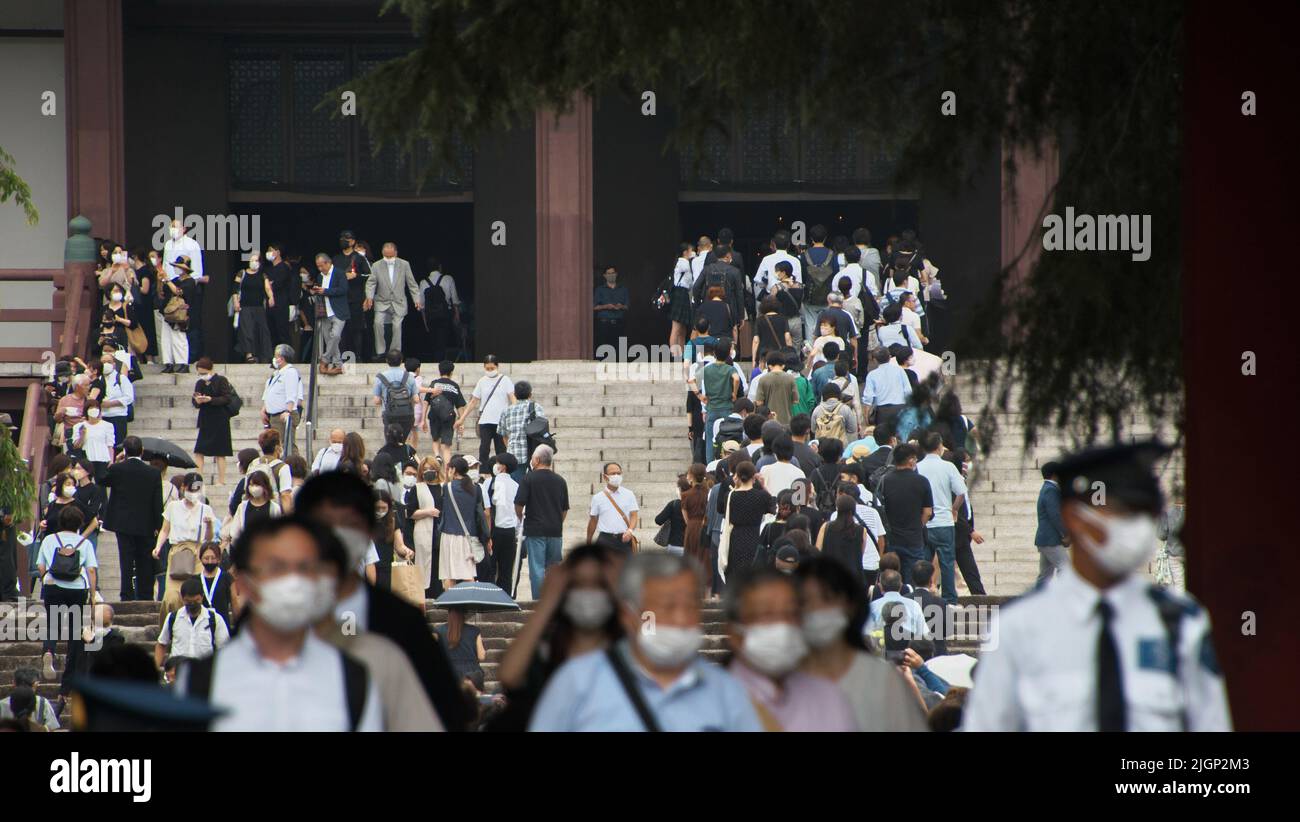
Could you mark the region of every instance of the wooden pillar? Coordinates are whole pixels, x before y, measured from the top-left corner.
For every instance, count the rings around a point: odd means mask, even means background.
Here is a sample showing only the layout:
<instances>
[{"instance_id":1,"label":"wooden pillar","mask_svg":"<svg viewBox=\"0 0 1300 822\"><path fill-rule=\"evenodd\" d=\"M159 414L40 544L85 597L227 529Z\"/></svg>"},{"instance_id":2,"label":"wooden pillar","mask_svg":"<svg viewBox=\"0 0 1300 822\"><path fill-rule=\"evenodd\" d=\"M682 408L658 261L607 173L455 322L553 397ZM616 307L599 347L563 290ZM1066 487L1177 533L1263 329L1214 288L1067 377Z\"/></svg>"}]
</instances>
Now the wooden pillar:
<instances>
[{"instance_id":1,"label":"wooden pillar","mask_svg":"<svg viewBox=\"0 0 1300 822\"><path fill-rule=\"evenodd\" d=\"M539 110L536 117L537 327L537 359L590 359L593 355L593 316L592 103L587 95L577 95L569 111L558 114L552 110Z\"/></svg>"},{"instance_id":2,"label":"wooden pillar","mask_svg":"<svg viewBox=\"0 0 1300 822\"><path fill-rule=\"evenodd\" d=\"M1010 267L1011 272L1006 282L1006 294L1011 295L1027 281L1029 272L1042 250L1036 235L1041 230L1042 220L1048 211L1042 210L1052 193L1059 175L1059 154L1055 143L1043 147L1039 157L1030 148L1004 145L1001 178L1001 261L1004 268ZM1015 158L1017 173L1013 184L1004 165L1009 156Z\"/></svg>"},{"instance_id":3,"label":"wooden pillar","mask_svg":"<svg viewBox=\"0 0 1300 822\"><path fill-rule=\"evenodd\" d=\"M125 217L122 0L65 0L64 42L66 75L64 100L67 126L68 216L84 214L105 237L127 243Z\"/></svg>"}]
</instances>

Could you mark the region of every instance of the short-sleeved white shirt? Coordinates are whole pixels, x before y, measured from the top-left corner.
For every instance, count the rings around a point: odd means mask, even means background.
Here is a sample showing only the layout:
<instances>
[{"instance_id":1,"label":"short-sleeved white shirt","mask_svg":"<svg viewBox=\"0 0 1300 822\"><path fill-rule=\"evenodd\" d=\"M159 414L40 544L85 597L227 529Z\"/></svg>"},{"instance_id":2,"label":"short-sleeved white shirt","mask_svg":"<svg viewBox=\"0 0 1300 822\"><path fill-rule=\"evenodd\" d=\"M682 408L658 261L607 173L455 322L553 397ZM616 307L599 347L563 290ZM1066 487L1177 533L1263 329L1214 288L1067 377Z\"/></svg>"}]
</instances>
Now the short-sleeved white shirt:
<instances>
[{"instance_id":1,"label":"short-sleeved white shirt","mask_svg":"<svg viewBox=\"0 0 1300 822\"><path fill-rule=\"evenodd\" d=\"M608 491L607 487L593 495L589 515L598 517L597 532L621 534L629 528L607 496L606 491L612 496L629 520L633 512L639 510L636 496L629 488L621 487L616 491Z\"/></svg>"},{"instance_id":2,"label":"short-sleeved white shirt","mask_svg":"<svg viewBox=\"0 0 1300 822\"><path fill-rule=\"evenodd\" d=\"M183 500L174 500L166 505L163 516L164 520L170 524L168 539L171 543L193 541L198 542L202 536L206 536L207 530L205 522L213 521L213 535L218 533L215 529L215 521L212 507L202 503L191 508Z\"/></svg>"},{"instance_id":3,"label":"short-sleeved white shirt","mask_svg":"<svg viewBox=\"0 0 1300 822\"><path fill-rule=\"evenodd\" d=\"M85 440L83 448L89 461L107 463L112 461L112 454L115 436L115 430L112 424L102 420L98 424L90 425L85 422L78 423L74 430L73 437L74 441L81 436L81 431L85 431Z\"/></svg>"}]
</instances>

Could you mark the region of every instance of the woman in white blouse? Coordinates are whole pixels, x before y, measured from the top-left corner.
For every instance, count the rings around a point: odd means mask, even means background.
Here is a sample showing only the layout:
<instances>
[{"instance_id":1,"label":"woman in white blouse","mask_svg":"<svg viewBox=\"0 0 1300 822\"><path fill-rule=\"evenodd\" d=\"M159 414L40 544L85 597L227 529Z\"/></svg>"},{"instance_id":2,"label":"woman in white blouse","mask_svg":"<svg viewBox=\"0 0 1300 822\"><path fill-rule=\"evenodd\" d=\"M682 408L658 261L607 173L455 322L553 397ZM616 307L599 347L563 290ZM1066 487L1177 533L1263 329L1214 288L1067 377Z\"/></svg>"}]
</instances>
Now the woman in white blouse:
<instances>
[{"instance_id":1,"label":"woman in white blouse","mask_svg":"<svg viewBox=\"0 0 1300 822\"><path fill-rule=\"evenodd\" d=\"M416 560L426 592L430 587L433 579L435 530L440 512L435 493L441 498L443 477L437 462L427 456L421 463L418 470L409 463L403 470L403 484L407 483L406 476L416 480L415 487L417 506L410 518L414 524L411 548L415 551Z\"/></svg>"},{"instance_id":2,"label":"woman in white blouse","mask_svg":"<svg viewBox=\"0 0 1300 822\"><path fill-rule=\"evenodd\" d=\"M107 473L108 465L112 462L115 437L115 429L111 424L103 420L99 401L88 399L85 404L85 419L76 425L73 431L73 448L84 452L94 467L94 474L96 482L102 482Z\"/></svg>"},{"instance_id":3,"label":"woman in white blouse","mask_svg":"<svg viewBox=\"0 0 1300 822\"><path fill-rule=\"evenodd\" d=\"M155 559L161 559L163 545L170 543L163 596L163 616L180 605L179 587L182 580L176 579L171 568L174 556L177 573L197 573L199 569L199 548L202 543L212 540L215 534L215 516L213 510L204 500L202 479L200 474L192 472L184 476L182 486L184 490L182 499L169 502L164 509L162 525L152 554ZM181 556L182 551L191 556Z\"/></svg>"}]
</instances>

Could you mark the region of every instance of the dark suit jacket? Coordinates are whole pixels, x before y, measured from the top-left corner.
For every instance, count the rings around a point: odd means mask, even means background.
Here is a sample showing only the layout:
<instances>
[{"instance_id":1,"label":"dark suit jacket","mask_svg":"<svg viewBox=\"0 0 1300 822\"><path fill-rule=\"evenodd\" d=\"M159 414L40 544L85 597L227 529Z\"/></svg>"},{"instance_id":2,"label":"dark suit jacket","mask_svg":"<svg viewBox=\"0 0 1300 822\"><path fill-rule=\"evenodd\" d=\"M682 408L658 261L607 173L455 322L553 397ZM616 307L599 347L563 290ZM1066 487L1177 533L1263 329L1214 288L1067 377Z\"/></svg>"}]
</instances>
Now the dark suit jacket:
<instances>
[{"instance_id":1,"label":"dark suit jacket","mask_svg":"<svg viewBox=\"0 0 1300 822\"><path fill-rule=\"evenodd\" d=\"M425 689L434 707L448 731L460 731L469 729L472 718L457 677L446 654L435 639L423 613L388 590L364 583L367 589L368 611L368 630L386 637L402 648Z\"/></svg>"},{"instance_id":2,"label":"dark suit jacket","mask_svg":"<svg viewBox=\"0 0 1300 822\"><path fill-rule=\"evenodd\" d=\"M741 273L742 279L746 271L743 254L733 246L732 251L732 265ZM710 250L707 254L703 265L705 267L716 262L717 258L714 251Z\"/></svg>"},{"instance_id":3,"label":"dark suit jacket","mask_svg":"<svg viewBox=\"0 0 1300 822\"><path fill-rule=\"evenodd\" d=\"M110 465L102 485L111 490L103 518L103 529L116 533L137 536L154 536L161 526L163 512L161 474L157 469L137 458L129 458L121 462Z\"/></svg>"},{"instance_id":4,"label":"dark suit jacket","mask_svg":"<svg viewBox=\"0 0 1300 822\"><path fill-rule=\"evenodd\" d=\"M1067 534L1061 516L1061 493L1059 487L1049 481L1045 481L1040 491L1036 506L1037 520L1037 529L1034 543L1036 547L1041 547L1062 545Z\"/></svg>"},{"instance_id":5,"label":"dark suit jacket","mask_svg":"<svg viewBox=\"0 0 1300 822\"><path fill-rule=\"evenodd\" d=\"M333 270L330 286L325 290L324 295L329 301L336 318L345 322L350 319L349 296L349 282L346 278L346 273L336 265ZM324 277L318 272L314 281L317 286L321 285Z\"/></svg>"}]
</instances>

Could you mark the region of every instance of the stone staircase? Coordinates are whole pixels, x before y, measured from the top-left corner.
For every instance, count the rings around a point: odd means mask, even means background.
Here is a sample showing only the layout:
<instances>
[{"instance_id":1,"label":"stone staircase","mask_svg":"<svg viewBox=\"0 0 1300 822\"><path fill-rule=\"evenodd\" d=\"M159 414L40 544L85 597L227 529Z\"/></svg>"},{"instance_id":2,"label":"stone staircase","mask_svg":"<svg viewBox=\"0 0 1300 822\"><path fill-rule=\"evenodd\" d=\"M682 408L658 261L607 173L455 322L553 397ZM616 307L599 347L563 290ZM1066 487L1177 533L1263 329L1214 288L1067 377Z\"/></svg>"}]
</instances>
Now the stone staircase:
<instances>
[{"instance_id":1,"label":"stone staircase","mask_svg":"<svg viewBox=\"0 0 1300 822\"><path fill-rule=\"evenodd\" d=\"M510 642L532 615L535 602L521 602L521 610L473 614L468 621L481 629L487 657L483 664L487 692L497 692L499 684L496 672ZM115 602L113 625L124 633L130 643L138 645L152 656L159 629L158 602ZM1004 597L962 597L957 618L955 639L949 641L949 653L977 653L980 631L987 625L988 607L1005 601ZM42 658L40 642L31 641L7 641L0 643L0 699L6 698L12 689L14 671L20 668L31 668L40 672ZM716 662L723 662L729 653L725 636L726 626L722 608L718 602L706 602L702 612L702 627L706 635L701 655ZM446 621L447 613L431 600L426 602L426 617L431 630ZM59 685L57 681L41 682L37 687L38 694L54 701L59 697ZM44 615L39 603L31 602L28 606L27 625L44 625ZM56 669L61 673L66 663L66 653L55 654ZM0 619L11 618L12 605L0 605ZM66 708L60 716L61 725L67 727L68 713Z\"/></svg>"},{"instance_id":2,"label":"stone staircase","mask_svg":"<svg viewBox=\"0 0 1300 822\"><path fill-rule=\"evenodd\" d=\"M501 370L515 381L526 379L533 384L533 398L544 407L559 445L555 468L568 482L572 507L565 528L566 548L584 539L590 496L598 491L603 463L617 460L624 469L625 485L637 494L644 523L638 532L644 546L653 549L654 515L677 494L675 479L689 464L684 379L680 366L606 365L585 361L503 364ZM1029 589L1036 578L1038 557L1033 545L1041 464L1070 448L1065 432L1043 431L1034 447L1022 448L1022 423L1017 392L1012 392L1008 408L992 415L999 429L998 446L991 455L977 456L970 484L977 528L986 541L973 547L989 597L962 596L962 606L989 606ZM380 365L352 365L343 376L320 378L319 415L315 448L323 444L331 428L361 433L371 455L383 444L379 410L371 404L370 390ZM165 375L146 365L146 379L137 385L137 406L131 434L168 438L189 451L195 439L197 410L189 403L195 375ZM255 445L262 387L270 371L265 365L218 365L244 398L245 410L231 422L234 450ZM505 647L532 611L526 571L519 582L522 611L478 615L474 620L483 630L489 657L484 666L491 684ZM116 624L151 651L157 631L157 603L115 603ZM39 667L39 644L24 642L0 642L0 696L8 691L16 667ZM112 602L120 587L114 535L104 531L100 539L101 589ZM991 392L988 387L959 374L949 379L969 416L976 418ZM219 516L226 514L226 501L237 477L232 457L224 486L215 484L215 465L209 462L204 473L208 496ZM705 611L706 655L723 655L722 614L715 602ZM981 615L961 626L953 650L974 652ZM481 364L458 364L455 375L467 394L483 372ZM457 452L478 453L473 419L465 425L467 436L452 445ZM1166 489L1182 467L1178 455L1163 469ZM446 618L430 601L427 612L431 626ZM1128 430L1140 434L1151 431L1140 419L1129 419ZM0 366L6 377L29 367L36 374L39 365ZM436 365L423 365L426 381L436 376ZM417 450L426 454L430 442L424 435ZM58 686L43 684L41 694L50 696ZM958 574L959 594L968 594Z\"/></svg>"}]
</instances>

